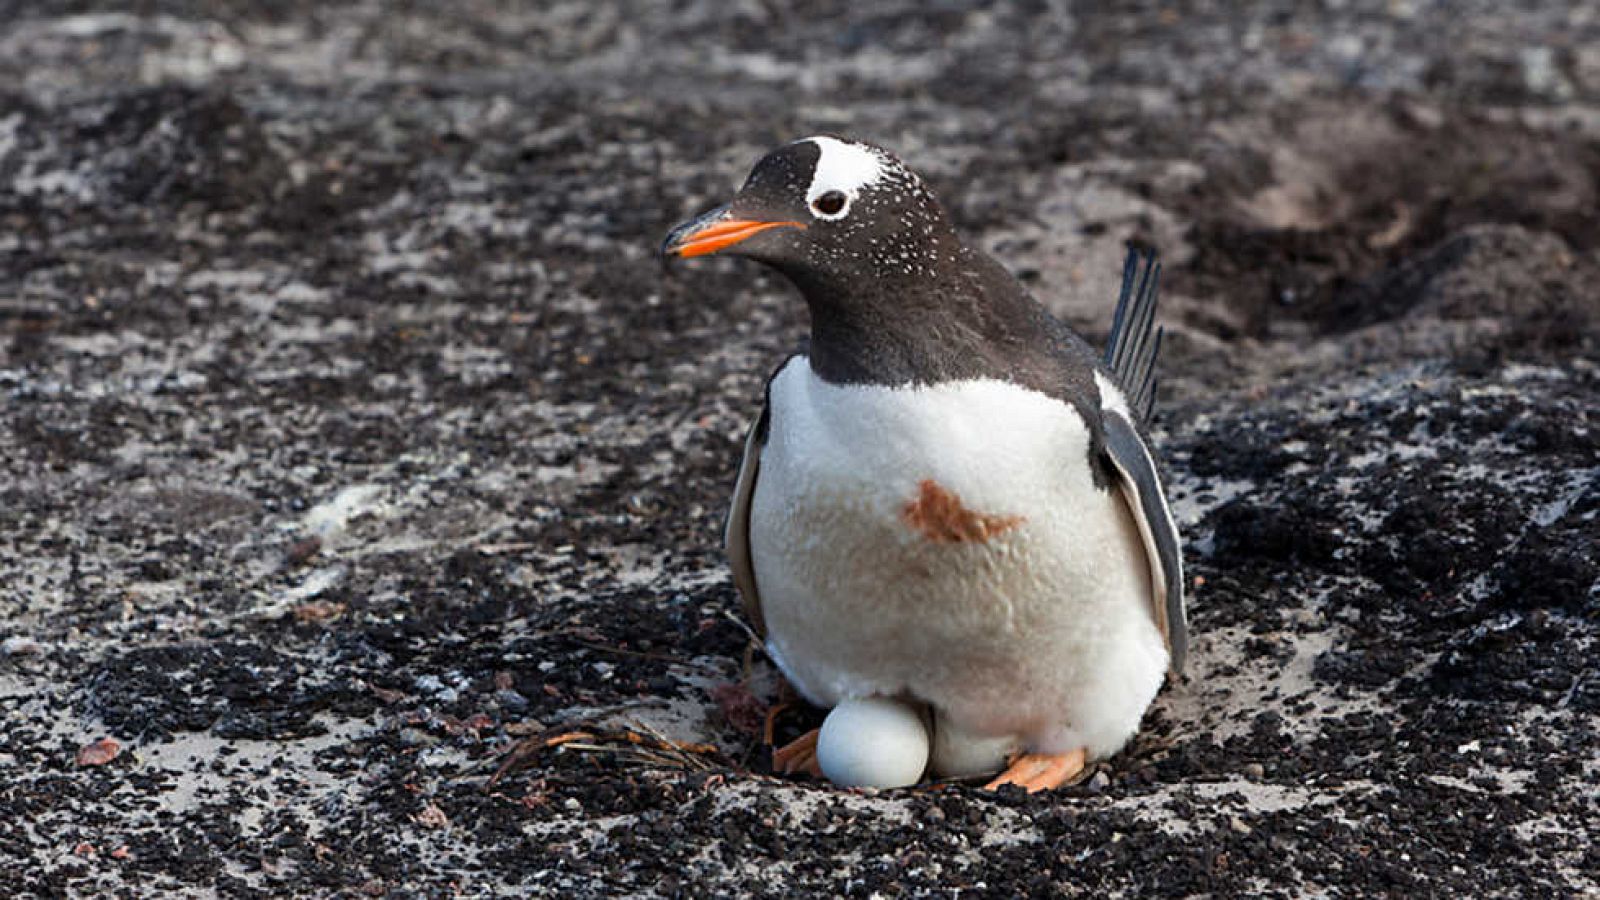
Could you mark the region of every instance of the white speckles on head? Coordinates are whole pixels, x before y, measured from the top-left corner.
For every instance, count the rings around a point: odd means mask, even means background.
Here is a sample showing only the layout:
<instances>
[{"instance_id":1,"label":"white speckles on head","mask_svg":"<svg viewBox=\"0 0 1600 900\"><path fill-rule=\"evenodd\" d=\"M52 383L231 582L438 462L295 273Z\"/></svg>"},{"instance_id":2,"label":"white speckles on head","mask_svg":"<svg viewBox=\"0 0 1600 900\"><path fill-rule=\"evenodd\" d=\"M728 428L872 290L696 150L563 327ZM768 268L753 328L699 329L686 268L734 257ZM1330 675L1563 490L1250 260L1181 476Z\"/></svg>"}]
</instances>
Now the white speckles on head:
<instances>
[{"instance_id":1,"label":"white speckles on head","mask_svg":"<svg viewBox=\"0 0 1600 900\"><path fill-rule=\"evenodd\" d=\"M816 145L820 152L811 181L806 191L806 201L813 214L822 219L833 220L841 219L848 214L861 190L885 178L892 162L876 149L864 144L844 141L830 136L815 136L807 139ZM840 209L830 212L819 209L817 200L833 190L842 193L847 201Z\"/></svg>"}]
</instances>

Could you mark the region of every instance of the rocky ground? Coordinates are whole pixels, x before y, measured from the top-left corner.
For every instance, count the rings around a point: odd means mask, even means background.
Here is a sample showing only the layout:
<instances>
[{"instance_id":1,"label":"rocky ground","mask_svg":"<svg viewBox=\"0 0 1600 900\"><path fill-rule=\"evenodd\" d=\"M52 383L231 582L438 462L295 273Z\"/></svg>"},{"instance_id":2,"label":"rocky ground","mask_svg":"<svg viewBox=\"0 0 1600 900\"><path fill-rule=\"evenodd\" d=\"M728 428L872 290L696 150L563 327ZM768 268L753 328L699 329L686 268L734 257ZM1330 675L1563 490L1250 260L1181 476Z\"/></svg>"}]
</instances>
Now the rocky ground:
<instances>
[{"instance_id":1,"label":"rocky ground","mask_svg":"<svg viewBox=\"0 0 1600 900\"><path fill-rule=\"evenodd\" d=\"M0 3L0 883L13 895L1013 896L1026 893L1522 897L1600 895L1600 487L1600 13L1593 4L1319 3L1010 6L723 3L348 4L164 1ZM719 550L719 526L762 377L804 331L804 308L776 279L735 260L664 271L654 253L667 226L726 197L766 147L826 129L880 140L926 174L960 223L1088 336L1104 336L1125 240L1149 240L1165 253L1168 338L1158 425L1193 575L1191 674L1160 697L1136 743L1077 787L1035 798L953 785L869 794L772 777L755 731L774 680L750 644ZM781 719L785 738L818 719L804 710Z\"/></svg>"}]
</instances>

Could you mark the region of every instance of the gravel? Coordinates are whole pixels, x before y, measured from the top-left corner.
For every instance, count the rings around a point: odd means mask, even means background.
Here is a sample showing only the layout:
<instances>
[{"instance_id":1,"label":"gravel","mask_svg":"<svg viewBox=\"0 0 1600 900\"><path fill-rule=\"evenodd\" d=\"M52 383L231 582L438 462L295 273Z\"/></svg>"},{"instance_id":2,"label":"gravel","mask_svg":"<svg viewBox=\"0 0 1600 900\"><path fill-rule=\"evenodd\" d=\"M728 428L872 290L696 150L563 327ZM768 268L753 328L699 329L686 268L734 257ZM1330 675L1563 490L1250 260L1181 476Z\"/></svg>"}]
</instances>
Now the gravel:
<instances>
[{"instance_id":1,"label":"gravel","mask_svg":"<svg viewBox=\"0 0 1600 900\"><path fill-rule=\"evenodd\" d=\"M993 896L1094 894L1575 896L1600 893L1600 433L1600 54L1600 19L1591 4L1186 4L1138 9L942 3L927 11L846 4L588 3L404 5L159 1L0 4L0 517L0 885L24 895L433 896ZM1074 787L1037 797L954 785L859 793L772 775L758 732L778 682L745 630L720 552L720 523L763 376L804 333L804 308L777 278L737 261L710 260L686 277L654 255L666 227L725 198L768 146L825 129L879 140L925 174L962 226L1085 335L1105 336L1125 240L1154 242L1167 259L1163 391L1156 425L1193 574L1191 673L1162 693L1134 744ZM780 740L820 722L818 710L780 716Z\"/></svg>"}]
</instances>

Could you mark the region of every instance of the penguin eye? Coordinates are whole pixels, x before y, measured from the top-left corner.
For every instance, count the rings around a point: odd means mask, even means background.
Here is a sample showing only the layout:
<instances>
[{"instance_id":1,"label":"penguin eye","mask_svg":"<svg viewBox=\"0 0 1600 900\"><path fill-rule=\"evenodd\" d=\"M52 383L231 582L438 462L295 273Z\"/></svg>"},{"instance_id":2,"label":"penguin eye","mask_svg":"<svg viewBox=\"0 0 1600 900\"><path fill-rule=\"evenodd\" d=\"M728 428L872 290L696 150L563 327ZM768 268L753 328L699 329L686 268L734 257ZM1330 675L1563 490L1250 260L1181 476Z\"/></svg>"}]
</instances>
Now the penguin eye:
<instances>
[{"instance_id":1,"label":"penguin eye","mask_svg":"<svg viewBox=\"0 0 1600 900\"><path fill-rule=\"evenodd\" d=\"M842 213L847 204L848 197L841 191L830 190L817 197L812 203L812 208L818 215L826 217L835 217Z\"/></svg>"}]
</instances>

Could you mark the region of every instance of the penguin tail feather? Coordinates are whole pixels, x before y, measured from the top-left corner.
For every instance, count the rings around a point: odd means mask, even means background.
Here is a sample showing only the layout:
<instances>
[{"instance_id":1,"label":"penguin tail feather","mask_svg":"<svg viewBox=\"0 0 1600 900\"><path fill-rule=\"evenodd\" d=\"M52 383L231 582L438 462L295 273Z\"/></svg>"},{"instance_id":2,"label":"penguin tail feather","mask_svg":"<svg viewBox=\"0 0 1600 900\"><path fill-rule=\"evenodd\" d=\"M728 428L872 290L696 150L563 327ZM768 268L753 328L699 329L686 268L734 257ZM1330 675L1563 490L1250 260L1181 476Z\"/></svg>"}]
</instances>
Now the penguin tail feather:
<instances>
[{"instance_id":1,"label":"penguin tail feather","mask_svg":"<svg viewBox=\"0 0 1600 900\"><path fill-rule=\"evenodd\" d=\"M1104 352L1103 362L1126 392L1131 409L1144 421L1148 421L1154 402L1157 384L1155 368L1164 332L1163 328L1154 327L1161 267L1155 251L1130 247L1126 258L1118 303L1115 310L1113 326Z\"/></svg>"}]
</instances>

